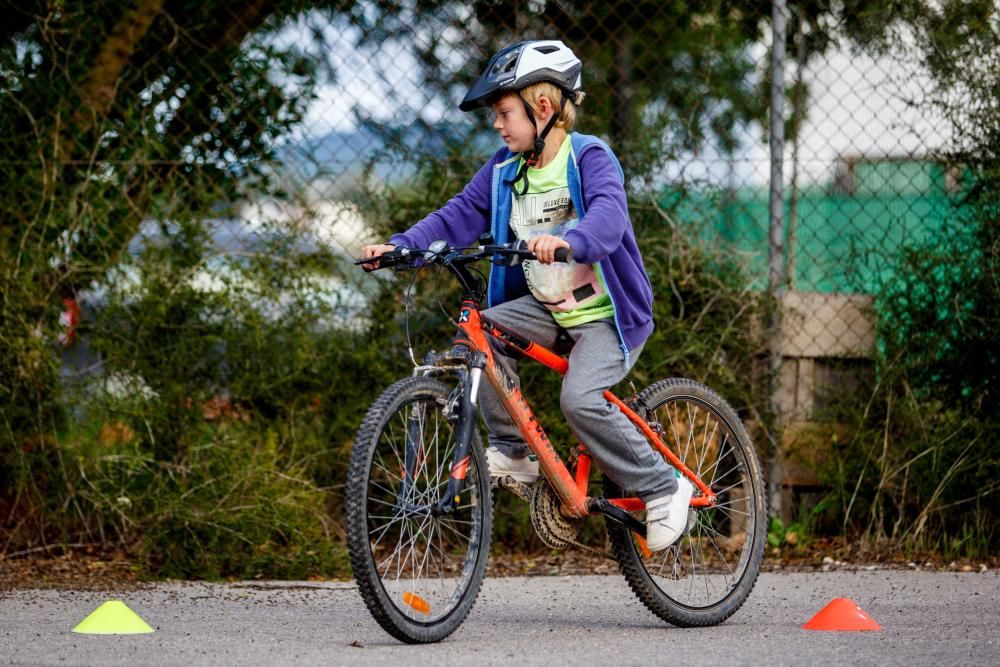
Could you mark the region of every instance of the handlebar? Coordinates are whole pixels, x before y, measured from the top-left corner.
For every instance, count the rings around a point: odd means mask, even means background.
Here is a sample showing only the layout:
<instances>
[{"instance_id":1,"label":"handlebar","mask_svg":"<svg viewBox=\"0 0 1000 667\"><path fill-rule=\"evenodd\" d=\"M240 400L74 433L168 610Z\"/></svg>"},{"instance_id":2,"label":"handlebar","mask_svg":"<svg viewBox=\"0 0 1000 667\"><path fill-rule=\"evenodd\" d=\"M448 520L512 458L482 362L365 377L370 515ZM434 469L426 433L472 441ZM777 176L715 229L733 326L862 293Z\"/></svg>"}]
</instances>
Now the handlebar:
<instances>
[{"instance_id":1,"label":"handlebar","mask_svg":"<svg viewBox=\"0 0 1000 667\"><path fill-rule=\"evenodd\" d=\"M425 265L439 264L456 277L463 287L465 298L470 298L480 301L484 294L484 282L480 273L470 271L468 265L488 257L493 263L513 265L525 259L537 259L535 254L528 249L524 241L505 244L483 244L470 248L450 247L443 241L436 241L427 249L414 249L403 247L396 247L391 251L380 256L355 260L354 265L377 263L377 269L392 267L401 271ZM558 248L555 253L555 261L566 262L573 257L569 248Z\"/></svg>"},{"instance_id":2,"label":"handlebar","mask_svg":"<svg viewBox=\"0 0 1000 667\"><path fill-rule=\"evenodd\" d=\"M403 270L413 267L420 263L426 264L441 263L448 264L452 263L465 264L496 256L508 257L516 260L537 259L536 255L528 249L525 241L521 240L513 243L483 245L477 246L477 251L472 253L463 252L468 249L444 246L439 248L415 249L399 246L388 252L378 256L353 260L355 265L360 265L379 262L378 269L391 267ZM569 248L557 248L554 254L555 262L568 262L572 256Z\"/></svg>"},{"instance_id":3,"label":"handlebar","mask_svg":"<svg viewBox=\"0 0 1000 667\"><path fill-rule=\"evenodd\" d=\"M488 253L511 257L524 260L533 260L537 259L535 253L527 249L527 245L526 241L521 240L507 244L480 246L480 249ZM571 257L571 250L568 248L557 248L554 253L554 261L562 263L570 262Z\"/></svg>"},{"instance_id":4,"label":"handlebar","mask_svg":"<svg viewBox=\"0 0 1000 667\"><path fill-rule=\"evenodd\" d=\"M415 260L420 255L420 251L411 251L409 248L397 246L393 250L374 257L354 259L353 265L361 265L379 262L377 269L412 264Z\"/></svg>"}]
</instances>

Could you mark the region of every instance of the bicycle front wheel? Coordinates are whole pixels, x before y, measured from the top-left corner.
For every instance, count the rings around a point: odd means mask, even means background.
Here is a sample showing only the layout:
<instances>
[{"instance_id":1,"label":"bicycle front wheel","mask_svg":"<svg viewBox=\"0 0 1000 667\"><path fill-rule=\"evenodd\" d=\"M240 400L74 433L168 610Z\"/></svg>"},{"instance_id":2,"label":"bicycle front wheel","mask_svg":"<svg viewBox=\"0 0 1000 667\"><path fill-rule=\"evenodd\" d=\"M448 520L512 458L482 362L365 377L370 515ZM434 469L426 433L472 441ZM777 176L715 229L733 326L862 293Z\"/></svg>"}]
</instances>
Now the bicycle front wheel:
<instances>
[{"instance_id":1,"label":"bicycle front wheel","mask_svg":"<svg viewBox=\"0 0 1000 667\"><path fill-rule=\"evenodd\" d=\"M446 411L451 393L447 386L427 377L406 378L390 386L369 409L357 434L351 456L346 493L346 524L350 561L362 597L377 622L393 636L407 643L437 642L451 634L469 613L480 589L488 558L492 516L488 468L478 434L474 429L465 480L453 512L444 515L432 510L447 490L456 443L456 422Z\"/></svg>"},{"instance_id":2,"label":"bicycle front wheel","mask_svg":"<svg viewBox=\"0 0 1000 667\"><path fill-rule=\"evenodd\" d=\"M728 403L708 387L687 379L669 379L652 384L639 395L640 404L648 408L647 419L660 433L664 443L716 494L717 502L709 507L693 507L689 510L688 529L678 542L661 552L650 553L643 542L624 526L608 522L608 530L613 552L629 585L643 603L660 618L682 627L718 625L730 616L745 602L758 577L766 541L765 491L759 462L744 426ZM605 481L607 498L620 497L623 493L609 481Z\"/></svg>"}]
</instances>

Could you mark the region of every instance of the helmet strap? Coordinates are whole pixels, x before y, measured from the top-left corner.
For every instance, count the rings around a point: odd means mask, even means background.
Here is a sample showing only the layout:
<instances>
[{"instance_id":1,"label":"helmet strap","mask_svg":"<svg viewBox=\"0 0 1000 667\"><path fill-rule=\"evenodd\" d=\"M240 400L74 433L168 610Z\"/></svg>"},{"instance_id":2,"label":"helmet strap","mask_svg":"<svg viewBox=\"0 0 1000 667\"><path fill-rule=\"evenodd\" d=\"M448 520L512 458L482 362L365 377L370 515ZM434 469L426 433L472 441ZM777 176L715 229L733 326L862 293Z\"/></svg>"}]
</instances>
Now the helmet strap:
<instances>
[{"instance_id":1,"label":"helmet strap","mask_svg":"<svg viewBox=\"0 0 1000 667\"><path fill-rule=\"evenodd\" d=\"M536 131L533 147L531 153L521 153L523 162L517 174L510 184L519 197L527 193L528 185L528 179L527 168L536 166L545 146L545 140L561 114L568 99L562 95L558 114L554 112L540 133L537 132L537 123L532 108L525 99L521 99L528 117ZM522 191L518 193L515 184L523 179Z\"/></svg>"}]
</instances>

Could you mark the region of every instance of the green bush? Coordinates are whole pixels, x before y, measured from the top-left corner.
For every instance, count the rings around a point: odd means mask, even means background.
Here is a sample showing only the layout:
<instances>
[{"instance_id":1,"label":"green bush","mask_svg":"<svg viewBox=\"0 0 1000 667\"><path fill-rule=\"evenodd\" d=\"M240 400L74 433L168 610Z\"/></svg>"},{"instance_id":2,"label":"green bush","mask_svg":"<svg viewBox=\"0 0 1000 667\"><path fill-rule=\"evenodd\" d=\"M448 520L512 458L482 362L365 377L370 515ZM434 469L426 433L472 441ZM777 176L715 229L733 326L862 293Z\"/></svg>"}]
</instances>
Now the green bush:
<instances>
[{"instance_id":1,"label":"green bush","mask_svg":"<svg viewBox=\"0 0 1000 667\"><path fill-rule=\"evenodd\" d=\"M345 575L347 571L339 522L342 489L351 439L367 405L396 371L381 344L348 315L343 299L355 291L341 271L341 260L322 252L294 253L295 229L260 238L253 254L219 253L203 225L171 223L148 235L144 251L126 259L95 288L82 336L102 358L101 374L68 387L62 400L72 416L43 447L27 448L20 456L26 482L18 501L26 516L38 516L36 531L22 531L21 539L96 543L106 547L123 546L138 555L149 574L192 577Z\"/></svg>"},{"instance_id":2,"label":"green bush","mask_svg":"<svg viewBox=\"0 0 1000 667\"><path fill-rule=\"evenodd\" d=\"M836 502L839 525L830 526L865 553L879 553L931 551L947 553L961 546L962 556L983 557L994 551L998 543L997 476L1000 472L1000 454L996 447L997 425L923 394L909 380L904 368L890 365L880 358L879 378L855 394L835 402L823 417L841 425L850 437L832 441L827 465L819 470L821 480L833 490L827 501ZM954 537L973 529L976 537L954 544Z\"/></svg>"},{"instance_id":3,"label":"green bush","mask_svg":"<svg viewBox=\"0 0 1000 667\"><path fill-rule=\"evenodd\" d=\"M185 453L170 460L158 460L146 454L142 436L124 420L102 421L99 431L69 433L61 448L67 458L68 487L63 495L83 521L78 530L107 545L122 545L136 553L147 575L180 577L343 576L347 572L342 539L332 514L332 489L316 484L317 470L331 464L323 459L336 456L316 434L323 432L314 423L296 433L222 416L186 432Z\"/></svg>"}]
</instances>

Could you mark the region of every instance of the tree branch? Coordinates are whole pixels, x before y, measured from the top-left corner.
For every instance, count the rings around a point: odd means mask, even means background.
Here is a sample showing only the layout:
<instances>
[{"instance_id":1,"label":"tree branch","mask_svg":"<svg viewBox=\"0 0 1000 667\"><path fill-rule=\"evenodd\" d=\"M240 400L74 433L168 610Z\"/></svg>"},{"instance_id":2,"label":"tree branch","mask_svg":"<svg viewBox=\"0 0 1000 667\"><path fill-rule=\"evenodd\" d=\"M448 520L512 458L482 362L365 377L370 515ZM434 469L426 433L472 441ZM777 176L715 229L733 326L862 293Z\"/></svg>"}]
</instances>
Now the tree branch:
<instances>
[{"instance_id":1,"label":"tree branch","mask_svg":"<svg viewBox=\"0 0 1000 667\"><path fill-rule=\"evenodd\" d=\"M118 83L136 48L162 10L163 0L138 0L137 4L125 11L105 40L92 65L77 89L82 104L72 116L63 133L63 154L70 157L73 153L77 137L89 131L98 119L107 115L114 100Z\"/></svg>"}]
</instances>

